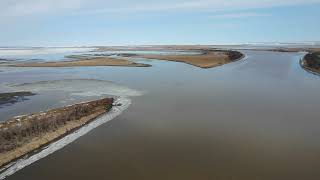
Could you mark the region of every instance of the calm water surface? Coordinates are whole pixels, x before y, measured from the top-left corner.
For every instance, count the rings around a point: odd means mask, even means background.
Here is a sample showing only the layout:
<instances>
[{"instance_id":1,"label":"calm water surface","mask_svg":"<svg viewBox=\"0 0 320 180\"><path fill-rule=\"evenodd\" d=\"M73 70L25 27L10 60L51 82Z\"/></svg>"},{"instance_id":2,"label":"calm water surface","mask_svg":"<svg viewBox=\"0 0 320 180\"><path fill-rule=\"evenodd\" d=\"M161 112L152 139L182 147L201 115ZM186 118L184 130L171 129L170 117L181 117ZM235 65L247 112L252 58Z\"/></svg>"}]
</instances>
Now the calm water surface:
<instances>
[{"instance_id":1,"label":"calm water surface","mask_svg":"<svg viewBox=\"0 0 320 180\"><path fill-rule=\"evenodd\" d=\"M119 83L145 92L143 96L133 97L133 103L128 110L117 118L101 126L68 146L12 175L8 179L54 180L59 179L110 179L114 180L131 179L177 180L206 179L233 180L242 179L249 180L280 179L320 179L320 138L319 103L320 78L301 69L298 63L303 54L299 53L288 53L249 51L242 51L248 56L243 60L212 69L201 69L185 64L172 62L148 61L154 66L150 68L99 67L62 68L58 69L46 68L2 69L0 76L0 83L17 83L70 78L100 79ZM30 111L43 108L41 105L53 103L65 98L63 93L55 92L51 98L41 94L28 101L7 107L12 109L10 116L23 110L23 103L35 104L32 110L25 106L23 111ZM1 116L8 116L5 108L1 111ZM44 101L40 96L47 97Z\"/></svg>"}]
</instances>

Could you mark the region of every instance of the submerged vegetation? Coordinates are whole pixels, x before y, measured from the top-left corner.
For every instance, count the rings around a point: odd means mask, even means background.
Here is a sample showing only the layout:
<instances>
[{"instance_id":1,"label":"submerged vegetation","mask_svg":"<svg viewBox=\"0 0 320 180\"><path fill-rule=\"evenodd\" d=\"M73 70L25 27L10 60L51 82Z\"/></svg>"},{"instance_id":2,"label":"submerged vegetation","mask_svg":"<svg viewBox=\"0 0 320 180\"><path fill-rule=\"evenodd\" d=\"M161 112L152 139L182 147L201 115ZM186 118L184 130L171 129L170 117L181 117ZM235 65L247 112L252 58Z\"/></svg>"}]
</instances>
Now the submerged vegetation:
<instances>
[{"instance_id":1,"label":"submerged vegetation","mask_svg":"<svg viewBox=\"0 0 320 180\"><path fill-rule=\"evenodd\" d=\"M4 93L0 93L0 108L3 105L8 104L12 104L26 100L27 100L26 96L32 96L36 94L29 92L23 91L21 92L16 92Z\"/></svg>"}]
</instances>

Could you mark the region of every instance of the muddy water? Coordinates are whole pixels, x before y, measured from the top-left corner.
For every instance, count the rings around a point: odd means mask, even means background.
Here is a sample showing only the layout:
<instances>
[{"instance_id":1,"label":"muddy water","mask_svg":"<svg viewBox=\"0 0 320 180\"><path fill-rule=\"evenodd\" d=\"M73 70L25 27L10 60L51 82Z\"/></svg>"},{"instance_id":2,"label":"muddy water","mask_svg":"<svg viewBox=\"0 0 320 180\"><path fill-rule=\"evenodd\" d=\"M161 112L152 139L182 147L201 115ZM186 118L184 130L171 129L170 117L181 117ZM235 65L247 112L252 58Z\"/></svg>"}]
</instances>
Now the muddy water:
<instances>
[{"instance_id":1,"label":"muddy water","mask_svg":"<svg viewBox=\"0 0 320 180\"><path fill-rule=\"evenodd\" d=\"M212 69L200 69L186 64L171 62L149 61L154 67L148 68L100 67L47 69L26 69L1 72L1 82L30 82L42 80L70 78L87 78L111 81L146 92L142 96L132 97L132 104L128 110L113 120L101 126L62 149L12 175L8 179L104 179L120 180L125 179L165 179L170 180L187 179L251 179L255 180L274 179L320 179L320 126L318 108L319 104L320 77L306 72L300 68L298 62L303 54L270 52L244 51L247 56L245 60Z\"/></svg>"}]
</instances>

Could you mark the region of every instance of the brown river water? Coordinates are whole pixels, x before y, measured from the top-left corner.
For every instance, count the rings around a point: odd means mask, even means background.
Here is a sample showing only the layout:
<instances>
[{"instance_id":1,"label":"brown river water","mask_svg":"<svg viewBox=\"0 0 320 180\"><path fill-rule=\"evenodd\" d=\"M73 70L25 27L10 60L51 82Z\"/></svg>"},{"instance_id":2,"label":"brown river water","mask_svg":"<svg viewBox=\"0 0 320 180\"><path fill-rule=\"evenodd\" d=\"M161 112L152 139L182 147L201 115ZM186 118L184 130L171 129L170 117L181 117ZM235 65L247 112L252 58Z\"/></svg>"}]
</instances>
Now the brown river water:
<instances>
[{"instance_id":1,"label":"brown river water","mask_svg":"<svg viewBox=\"0 0 320 180\"><path fill-rule=\"evenodd\" d=\"M247 50L242 52L247 56L243 60L212 69L202 69L181 63L144 60L154 66L150 68L101 67L64 68L59 69L49 68L30 68L5 70L1 72L0 83L18 83L66 79L98 79L117 83L143 92L142 96L132 96L132 105L123 113L111 121L100 126L58 151L26 167L6 179L11 180L21 179L44 180L69 179L85 180L89 179L132 180L214 180L271 180L320 179L320 126L319 115L320 95L320 77L304 71L299 65L299 59L305 54L301 53L285 53ZM61 105L61 99L67 99L65 92L45 92L33 97L29 100L0 109L2 120L14 115ZM82 100L87 98L75 98L67 102Z\"/></svg>"}]
</instances>

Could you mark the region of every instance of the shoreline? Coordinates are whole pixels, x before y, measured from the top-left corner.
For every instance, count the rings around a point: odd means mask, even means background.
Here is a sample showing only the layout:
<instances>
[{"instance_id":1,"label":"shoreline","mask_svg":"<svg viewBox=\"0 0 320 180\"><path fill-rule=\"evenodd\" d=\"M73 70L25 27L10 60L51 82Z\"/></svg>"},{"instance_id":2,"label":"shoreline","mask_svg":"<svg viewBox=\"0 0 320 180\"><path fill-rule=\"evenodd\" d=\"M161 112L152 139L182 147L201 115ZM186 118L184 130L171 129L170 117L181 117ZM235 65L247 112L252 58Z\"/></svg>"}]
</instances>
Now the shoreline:
<instances>
[{"instance_id":1,"label":"shoreline","mask_svg":"<svg viewBox=\"0 0 320 180\"><path fill-rule=\"evenodd\" d=\"M139 58L152 59L166 61L170 61L188 64L197 67L205 69L213 68L219 66L240 60L244 58L245 56L246 55L238 51L228 50L202 50L202 53L198 55L199 54L191 55L149 55L151 54L141 55L133 54L129 57L135 57Z\"/></svg>"},{"instance_id":2,"label":"shoreline","mask_svg":"<svg viewBox=\"0 0 320 180\"><path fill-rule=\"evenodd\" d=\"M25 129L34 130L35 127L39 128L41 124L37 124L38 126L34 126L30 129L30 124L38 121L38 123L46 123L52 125L53 119L57 119L57 121L61 121L62 117L68 119L63 124L56 128L52 127L40 133L35 133L28 136L21 142L19 142L15 147L14 145L6 150L3 146L0 150L0 170L14 161L21 158L27 154L31 154L35 151L44 147L51 143L56 141L68 135L93 121L97 118L110 111L113 105L114 99L112 98L105 98L103 99L80 103L67 106L60 108L52 109L45 112L41 112L22 116L18 116L11 119L0 124L0 131L2 138L11 130L17 130L14 128L19 128L22 130L17 132L23 133ZM12 141L17 141L17 137L15 137L5 143L17 143Z\"/></svg>"},{"instance_id":3,"label":"shoreline","mask_svg":"<svg viewBox=\"0 0 320 180\"><path fill-rule=\"evenodd\" d=\"M197 67L206 69L215 67L239 60L245 57L245 55L239 51L229 50L202 49L188 49L188 51L196 52L201 54L181 55L168 55L138 54L130 53L118 54L119 58L101 57L85 58L79 57L74 60L67 61L51 62L23 63L11 64L7 66L12 67L78 67L101 66L112 66L135 67L151 67L151 64L137 63L125 58L140 58L161 60L172 61L176 62L185 63ZM179 49L182 51L186 51L185 49Z\"/></svg>"},{"instance_id":4,"label":"shoreline","mask_svg":"<svg viewBox=\"0 0 320 180\"><path fill-rule=\"evenodd\" d=\"M7 170L6 166L10 165L11 163L16 161L24 157L25 156L31 156L35 154L37 154L37 152L42 150L42 149L46 147L52 143L57 141L74 132L78 130L84 126L90 123L104 114L105 113L101 113L101 114L83 123L79 126L72 129L68 130L63 134L35 148L25 153L20 156L16 157L13 159L9 161L2 165L0 165L0 175L6 168ZM50 135L51 134L47 135L50 136Z\"/></svg>"},{"instance_id":5,"label":"shoreline","mask_svg":"<svg viewBox=\"0 0 320 180\"><path fill-rule=\"evenodd\" d=\"M150 65L141 63L138 63L131 61L123 59L118 59L106 57L100 57L96 58L80 59L68 61L45 62L29 63L24 63L12 64L8 66L11 67L80 67L99 66L115 66L134 67L150 67Z\"/></svg>"},{"instance_id":6,"label":"shoreline","mask_svg":"<svg viewBox=\"0 0 320 180\"><path fill-rule=\"evenodd\" d=\"M269 48L261 47L260 49L259 46L254 46L247 48L241 47L241 45L236 45L232 48L228 47L234 45L221 45L219 48L219 45L157 45L151 46L153 45L146 47L136 47L118 46L120 47L105 46L97 47L97 52L106 51L164 51L192 51L213 50L226 50L224 51L231 50L237 51L240 50L246 50L261 51L265 51L286 52L297 52L304 51L311 52L320 51L320 47L319 46L315 47L288 47L284 46L282 47L274 45ZM215 46L217 47L212 47Z\"/></svg>"},{"instance_id":7,"label":"shoreline","mask_svg":"<svg viewBox=\"0 0 320 180\"><path fill-rule=\"evenodd\" d=\"M315 75L316 75L320 76L320 69L318 68L314 68L307 65L308 64L307 62L308 60L306 59L307 57L316 53L318 52L312 52L314 53L309 53L304 56L300 59L299 63L301 67L302 68L306 71ZM320 61L320 57L313 59L308 59L311 61Z\"/></svg>"},{"instance_id":8,"label":"shoreline","mask_svg":"<svg viewBox=\"0 0 320 180\"><path fill-rule=\"evenodd\" d=\"M320 48L272 48L268 49L264 48L258 49L259 48L246 49L240 48L238 49L233 49L236 50L243 50L258 51L262 51L279 52L285 52L289 53L294 52L307 52L311 53L315 52L320 51Z\"/></svg>"}]
</instances>

